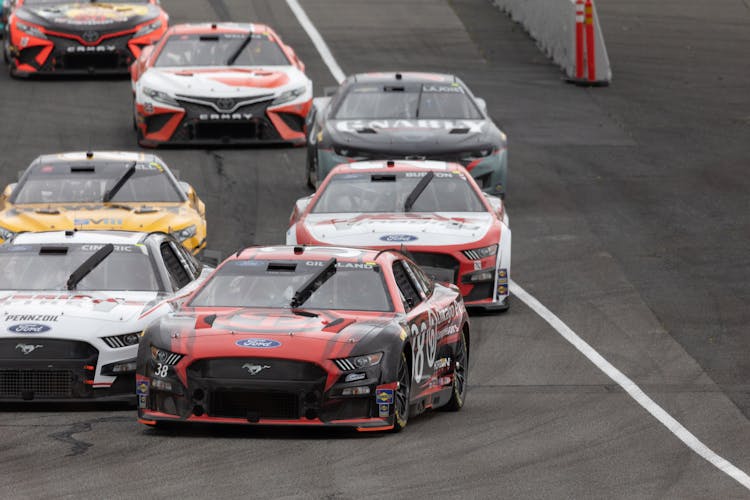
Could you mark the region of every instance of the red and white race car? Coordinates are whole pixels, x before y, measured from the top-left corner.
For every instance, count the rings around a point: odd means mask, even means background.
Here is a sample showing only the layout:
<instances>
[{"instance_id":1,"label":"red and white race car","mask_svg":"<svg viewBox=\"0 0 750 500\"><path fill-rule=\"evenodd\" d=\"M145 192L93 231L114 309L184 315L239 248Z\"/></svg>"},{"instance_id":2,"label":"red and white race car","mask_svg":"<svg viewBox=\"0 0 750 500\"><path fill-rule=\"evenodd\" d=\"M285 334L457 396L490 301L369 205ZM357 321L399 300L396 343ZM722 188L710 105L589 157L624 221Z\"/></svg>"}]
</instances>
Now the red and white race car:
<instances>
[{"instance_id":1,"label":"red and white race car","mask_svg":"<svg viewBox=\"0 0 750 500\"><path fill-rule=\"evenodd\" d=\"M297 201L291 216L286 238L287 244L328 245L383 249L388 248L407 249L420 266L432 279L456 284L463 295L466 305L504 311L508 306L511 257L511 231L502 199L483 193L466 169L455 163L428 161L384 160L340 165L333 169L316 193Z\"/></svg>"},{"instance_id":2,"label":"red and white race car","mask_svg":"<svg viewBox=\"0 0 750 500\"><path fill-rule=\"evenodd\" d=\"M270 27L259 24L220 23L216 24L185 24L173 26L156 46L145 48L137 61L130 67L134 100L134 124L140 145L153 147L163 144L206 144L210 145L272 143L305 144L304 124L312 99L312 81L304 74L304 66L290 46L286 45Z\"/></svg>"}]
</instances>

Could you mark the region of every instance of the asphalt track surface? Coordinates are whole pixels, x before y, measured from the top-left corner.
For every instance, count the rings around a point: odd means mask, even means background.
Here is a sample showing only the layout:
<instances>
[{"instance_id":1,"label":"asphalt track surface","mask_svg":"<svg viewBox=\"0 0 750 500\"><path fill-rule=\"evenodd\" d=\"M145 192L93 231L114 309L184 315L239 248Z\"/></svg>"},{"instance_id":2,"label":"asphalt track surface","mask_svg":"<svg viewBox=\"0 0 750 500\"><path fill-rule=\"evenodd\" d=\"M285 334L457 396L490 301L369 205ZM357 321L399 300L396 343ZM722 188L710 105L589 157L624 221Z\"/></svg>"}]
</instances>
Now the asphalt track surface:
<instances>
[{"instance_id":1,"label":"asphalt track surface","mask_svg":"<svg viewBox=\"0 0 750 500\"><path fill-rule=\"evenodd\" d=\"M509 136L510 166L508 206L514 233L513 278L626 375L707 446L745 472L750 470L750 306L750 177L746 174L750 152L750 6L741 0L684 1L602 0L597 4L615 77L611 87L586 89L566 84L525 33L486 0L304 0L300 1L345 73L390 69L454 71L488 102L491 114ZM748 491L682 443L518 299L507 314L474 317L470 394L462 413L436 413L414 419L401 435L366 435L310 429L195 427L160 433L137 424L132 410L97 407L1 407L0 412L0 498L235 498L488 497L519 498L748 498ZM0 182L10 182L37 154L89 148L135 149L127 80L14 81L2 73L0 83ZM293 200L306 194L303 149L162 150L158 152L207 202L210 248L228 253L248 244L281 243ZM269 23L298 51L319 95L335 81L285 3L279 0L162 0L174 23L204 20L249 20Z\"/></svg>"}]
</instances>

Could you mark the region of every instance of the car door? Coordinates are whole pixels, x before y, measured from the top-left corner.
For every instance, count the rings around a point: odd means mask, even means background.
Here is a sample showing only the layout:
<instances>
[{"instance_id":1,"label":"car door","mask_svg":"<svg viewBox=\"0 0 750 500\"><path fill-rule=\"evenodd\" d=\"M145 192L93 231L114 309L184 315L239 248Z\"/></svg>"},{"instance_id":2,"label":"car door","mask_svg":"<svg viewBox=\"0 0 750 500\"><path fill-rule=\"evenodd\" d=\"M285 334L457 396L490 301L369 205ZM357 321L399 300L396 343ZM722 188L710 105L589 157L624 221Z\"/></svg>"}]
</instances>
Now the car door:
<instances>
[{"instance_id":1,"label":"car door","mask_svg":"<svg viewBox=\"0 0 750 500\"><path fill-rule=\"evenodd\" d=\"M406 312L408 333L412 349L412 380L411 401L416 400L423 396L430 387L435 371L434 367L437 353L437 325L434 307L429 299L432 292L419 278L415 269L419 271L414 264L404 260L398 260L393 263L393 274Z\"/></svg>"}]
</instances>

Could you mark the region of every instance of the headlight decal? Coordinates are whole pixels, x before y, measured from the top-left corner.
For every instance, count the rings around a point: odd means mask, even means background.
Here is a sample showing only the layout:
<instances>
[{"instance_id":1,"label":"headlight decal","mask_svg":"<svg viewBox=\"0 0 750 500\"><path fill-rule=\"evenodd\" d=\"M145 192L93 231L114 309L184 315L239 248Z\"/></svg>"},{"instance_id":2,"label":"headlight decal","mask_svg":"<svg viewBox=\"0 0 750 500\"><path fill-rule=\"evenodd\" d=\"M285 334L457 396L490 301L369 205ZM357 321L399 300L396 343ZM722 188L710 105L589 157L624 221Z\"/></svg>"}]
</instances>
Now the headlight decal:
<instances>
[{"instance_id":1,"label":"headlight decal","mask_svg":"<svg viewBox=\"0 0 750 500\"><path fill-rule=\"evenodd\" d=\"M487 257L493 256L497 254L498 246L497 244L493 244L488 246L474 249L466 250L462 252L468 259L473 260L480 260Z\"/></svg>"},{"instance_id":2,"label":"headlight decal","mask_svg":"<svg viewBox=\"0 0 750 500\"><path fill-rule=\"evenodd\" d=\"M197 228L194 224L185 228L175 231L171 232L170 234L175 237L178 241L183 242L186 240L195 236L197 232Z\"/></svg>"},{"instance_id":3,"label":"headlight decal","mask_svg":"<svg viewBox=\"0 0 750 500\"><path fill-rule=\"evenodd\" d=\"M345 371L350 371L362 369L379 364L384 354L381 352L371 354L346 358L334 359L333 361L340 370Z\"/></svg>"},{"instance_id":4,"label":"headlight decal","mask_svg":"<svg viewBox=\"0 0 750 500\"><path fill-rule=\"evenodd\" d=\"M164 92L148 87L142 87L143 94L155 101L169 105L175 107L179 107L179 103L172 97L168 94Z\"/></svg>"}]
</instances>

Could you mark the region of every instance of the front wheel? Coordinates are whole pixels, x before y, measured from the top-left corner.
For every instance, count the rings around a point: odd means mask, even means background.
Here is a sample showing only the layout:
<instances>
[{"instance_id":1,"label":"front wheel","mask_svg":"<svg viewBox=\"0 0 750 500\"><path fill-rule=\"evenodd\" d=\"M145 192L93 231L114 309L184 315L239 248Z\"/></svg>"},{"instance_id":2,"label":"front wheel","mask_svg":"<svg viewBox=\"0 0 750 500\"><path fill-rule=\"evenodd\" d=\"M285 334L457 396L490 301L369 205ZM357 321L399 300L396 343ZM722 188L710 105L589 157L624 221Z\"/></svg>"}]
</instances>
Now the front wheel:
<instances>
[{"instance_id":1,"label":"front wheel","mask_svg":"<svg viewBox=\"0 0 750 500\"><path fill-rule=\"evenodd\" d=\"M458 411L463 407L465 399L467 387L468 365L468 351L464 333L462 330L455 353L454 376L452 396L445 409L449 411Z\"/></svg>"},{"instance_id":2,"label":"front wheel","mask_svg":"<svg viewBox=\"0 0 750 500\"><path fill-rule=\"evenodd\" d=\"M405 353L402 352L398 368L398 386L395 392L394 409L394 425L393 432L399 432L407 425L409 416L409 404L410 392L411 372L407 362Z\"/></svg>"}]
</instances>

